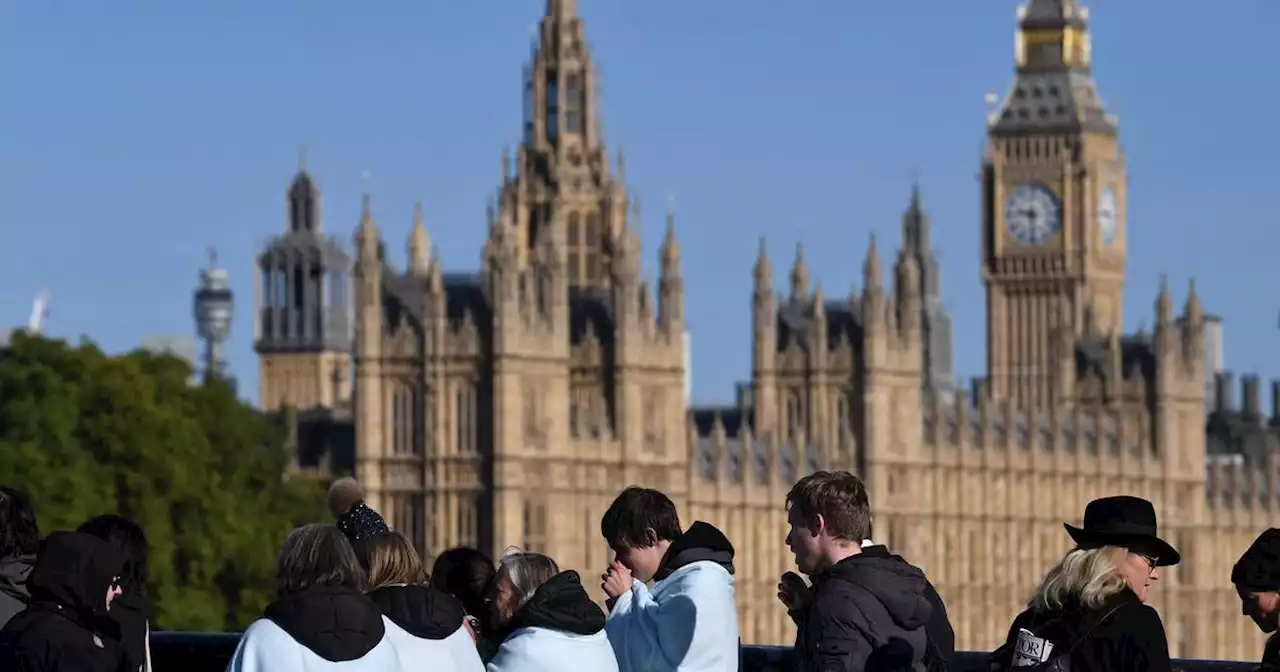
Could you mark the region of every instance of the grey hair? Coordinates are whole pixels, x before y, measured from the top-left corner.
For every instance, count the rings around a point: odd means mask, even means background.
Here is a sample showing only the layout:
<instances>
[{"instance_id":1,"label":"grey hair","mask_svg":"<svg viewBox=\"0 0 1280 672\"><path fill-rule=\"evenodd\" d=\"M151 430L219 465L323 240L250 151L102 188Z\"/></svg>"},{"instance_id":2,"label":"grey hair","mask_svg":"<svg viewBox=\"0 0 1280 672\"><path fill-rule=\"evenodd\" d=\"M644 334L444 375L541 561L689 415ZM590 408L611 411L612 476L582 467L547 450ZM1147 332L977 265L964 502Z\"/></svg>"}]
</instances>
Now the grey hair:
<instances>
[{"instance_id":1,"label":"grey hair","mask_svg":"<svg viewBox=\"0 0 1280 672\"><path fill-rule=\"evenodd\" d=\"M547 555L522 551L509 551L500 559L499 570L504 571L519 595L517 609L525 605L543 583L560 573L560 569L555 561Z\"/></svg>"}]
</instances>

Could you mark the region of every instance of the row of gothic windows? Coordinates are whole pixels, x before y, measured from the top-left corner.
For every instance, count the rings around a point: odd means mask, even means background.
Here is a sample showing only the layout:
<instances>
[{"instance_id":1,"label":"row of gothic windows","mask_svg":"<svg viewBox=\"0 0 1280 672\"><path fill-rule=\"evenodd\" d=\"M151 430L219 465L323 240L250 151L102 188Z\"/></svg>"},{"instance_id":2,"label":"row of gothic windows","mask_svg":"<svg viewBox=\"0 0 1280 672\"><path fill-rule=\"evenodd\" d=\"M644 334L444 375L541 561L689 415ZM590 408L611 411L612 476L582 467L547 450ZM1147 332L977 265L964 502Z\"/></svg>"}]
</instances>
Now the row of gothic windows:
<instances>
[{"instance_id":1,"label":"row of gothic windows","mask_svg":"<svg viewBox=\"0 0 1280 672\"><path fill-rule=\"evenodd\" d=\"M803 390L783 392L784 408L784 426L780 428L785 435L793 435L806 429L808 422L805 405L801 398L807 393ZM852 431L852 405L849 393L843 392L836 397L835 404L835 416L837 423L838 437L843 437ZM818 399L827 399L827 395L813 395Z\"/></svg>"},{"instance_id":2,"label":"row of gothic windows","mask_svg":"<svg viewBox=\"0 0 1280 672\"><path fill-rule=\"evenodd\" d=\"M393 385L389 397L386 411L389 416L389 424L391 428L391 452L395 455L421 455L424 443L422 436L425 425L424 419L425 407L419 387L411 383L401 382Z\"/></svg>"},{"instance_id":3,"label":"row of gothic windows","mask_svg":"<svg viewBox=\"0 0 1280 672\"><path fill-rule=\"evenodd\" d=\"M325 332L324 318L330 309L342 309L348 305L348 284L346 275L341 272L327 271L318 263L298 262L291 264L284 260L279 264L264 264L260 270L260 294L263 299L263 316L262 327L264 335L285 338L302 336L308 334L319 335Z\"/></svg>"},{"instance_id":4,"label":"row of gothic windows","mask_svg":"<svg viewBox=\"0 0 1280 672\"><path fill-rule=\"evenodd\" d=\"M571 283L593 285L599 282L601 265L600 261L601 235L597 213L586 213L584 227L580 214L575 212L568 215L566 236L567 244L568 272Z\"/></svg>"},{"instance_id":5,"label":"row of gothic windows","mask_svg":"<svg viewBox=\"0 0 1280 672\"><path fill-rule=\"evenodd\" d=\"M564 102L565 122L565 132L573 134L583 133L583 90L581 77L577 74L571 74L566 77ZM549 140L555 141L559 134L559 118L561 101L559 87L559 77L557 71L550 71L546 73L545 100L546 133Z\"/></svg>"}]
</instances>

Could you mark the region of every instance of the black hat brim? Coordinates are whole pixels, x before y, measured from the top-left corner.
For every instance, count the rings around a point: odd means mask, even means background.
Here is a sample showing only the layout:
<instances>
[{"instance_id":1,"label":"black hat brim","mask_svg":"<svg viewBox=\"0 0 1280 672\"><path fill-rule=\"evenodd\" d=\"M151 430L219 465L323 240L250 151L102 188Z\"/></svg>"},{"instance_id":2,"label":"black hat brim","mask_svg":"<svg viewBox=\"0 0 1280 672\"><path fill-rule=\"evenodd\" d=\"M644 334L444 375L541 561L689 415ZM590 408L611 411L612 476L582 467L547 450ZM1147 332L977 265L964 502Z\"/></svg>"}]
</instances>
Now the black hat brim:
<instances>
[{"instance_id":1,"label":"black hat brim","mask_svg":"<svg viewBox=\"0 0 1280 672\"><path fill-rule=\"evenodd\" d=\"M1094 546L1111 545L1124 547L1137 552L1148 552L1155 558L1157 566L1173 566L1180 563L1180 553L1167 542L1153 535L1114 533L1087 530L1063 523L1067 532L1079 546Z\"/></svg>"}]
</instances>

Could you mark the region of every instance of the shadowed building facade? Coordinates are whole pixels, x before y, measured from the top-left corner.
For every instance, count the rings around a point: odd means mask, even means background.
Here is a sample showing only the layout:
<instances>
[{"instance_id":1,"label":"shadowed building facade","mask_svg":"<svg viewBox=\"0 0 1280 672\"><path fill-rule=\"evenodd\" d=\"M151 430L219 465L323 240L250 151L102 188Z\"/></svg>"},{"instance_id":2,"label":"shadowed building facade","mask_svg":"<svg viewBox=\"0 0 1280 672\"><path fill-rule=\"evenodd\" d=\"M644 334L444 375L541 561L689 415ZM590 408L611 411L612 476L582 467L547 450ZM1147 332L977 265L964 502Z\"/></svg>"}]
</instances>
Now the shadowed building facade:
<instances>
[{"instance_id":1,"label":"shadowed building facade","mask_svg":"<svg viewBox=\"0 0 1280 672\"><path fill-rule=\"evenodd\" d=\"M1193 286L1176 314L1167 286L1156 297L1152 333L1121 334L1127 232L1125 163L1115 118L1105 111L1093 80L1086 11L1071 0L1031 0L1019 12L1016 82L988 123L989 140L981 160L983 281L987 290L988 372L968 391L952 384L951 322L940 301L941 278L919 189L913 189L902 222L902 248L885 262L873 237L866 252L861 289L833 298L814 282L798 248L782 294L763 243L753 270L751 379L739 385L736 403L720 408L689 408L685 393L686 335L681 257L670 212L655 279L640 272L637 208L629 195L621 156L610 158L602 138L595 72L574 2L549 0L526 75L523 143L504 157L477 273L447 273L432 248L421 208L415 213L405 270L392 268L366 195L351 256L321 234L319 191L304 167L289 192L289 228L260 255L259 336L263 408L298 407L300 469L355 473L373 506L428 552L469 544L498 555L510 544L546 553L592 577L611 557L599 534L599 518L615 494L629 483L661 488L674 498L686 523L700 518L721 526L738 548L737 585L743 641L789 644L795 631L775 597L777 576L791 568L782 498L796 478L819 468L850 468L868 481L879 539L926 569L947 601L961 649L989 649L999 643L1036 582L1069 545L1061 522L1078 520L1086 500L1106 494L1133 493L1155 501L1166 536L1183 551L1183 564L1167 572L1155 594L1176 656L1254 657L1260 642L1226 582L1233 559L1274 516L1277 488L1276 431L1257 412L1257 381L1247 384L1245 410L1235 410L1222 391L1206 426L1205 316Z\"/></svg>"}]
</instances>

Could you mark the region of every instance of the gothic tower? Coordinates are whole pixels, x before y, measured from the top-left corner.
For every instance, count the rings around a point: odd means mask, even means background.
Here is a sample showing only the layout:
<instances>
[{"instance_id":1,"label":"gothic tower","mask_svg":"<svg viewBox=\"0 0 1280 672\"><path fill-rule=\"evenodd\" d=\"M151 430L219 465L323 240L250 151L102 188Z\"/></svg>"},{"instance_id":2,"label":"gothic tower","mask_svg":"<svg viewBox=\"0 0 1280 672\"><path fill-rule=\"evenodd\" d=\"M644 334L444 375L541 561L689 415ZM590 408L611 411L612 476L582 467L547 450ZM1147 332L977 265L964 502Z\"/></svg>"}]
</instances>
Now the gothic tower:
<instances>
[{"instance_id":1,"label":"gothic tower","mask_svg":"<svg viewBox=\"0 0 1280 672\"><path fill-rule=\"evenodd\" d=\"M940 269L931 244L930 219L924 208L918 183L913 188L909 205L902 219L902 244L899 256L899 265L910 257L918 271L918 294L922 313L920 320L923 342L923 390L926 401L934 394L946 401L950 399L954 391L954 372L952 354L952 321L942 304L940 289Z\"/></svg>"},{"instance_id":2,"label":"gothic tower","mask_svg":"<svg viewBox=\"0 0 1280 672\"><path fill-rule=\"evenodd\" d=\"M612 177L602 137L595 69L575 0L549 0L531 56L524 73L523 139L515 160L515 176L510 175L510 156L503 153L499 208L512 214L510 221L515 228L520 266L527 265L543 231L552 226L560 229L564 242L561 252L571 288L603 289L608 285L609 269L620 236L626 227L627 203L620 152L617 180Z\"/></svg>"},{"instance_id":3,"label":"gothic tower","mask_svg":"<svg viewBox=\"0 0 1280 672\"><path fill-rule=\"evenodd\" d=\"M287 221L284 234L271 240L257 259L255 348L260 362L260 407L270 412L287 405L300 409L333 408L346 404L350 395L351 343L350 258L334 241L324 236L321 215L320 192L303 164L287 193Z\"/></svg>"},{"instance_id":4,"label":"gothic tower","mask_svg":"<svg viewBox=\"0 0 1280 672\"><path fill-rule=\"evenodd\" d=\"M1030 0L1020 10L1016 49L1017 65L1014 86L988 124L989 143L983 160L983 277L987 292L988 381L993 395L1029 406L1044 407L1055 403L1054 381L1055 343L1074 341L1055 336L1059 331L1107 333L1122 326L1125 249L1125 160L1119 145L1117 119L1106 113L1092 77L1088 12L1074 0Z\"/></svg>"}]
</instances>

